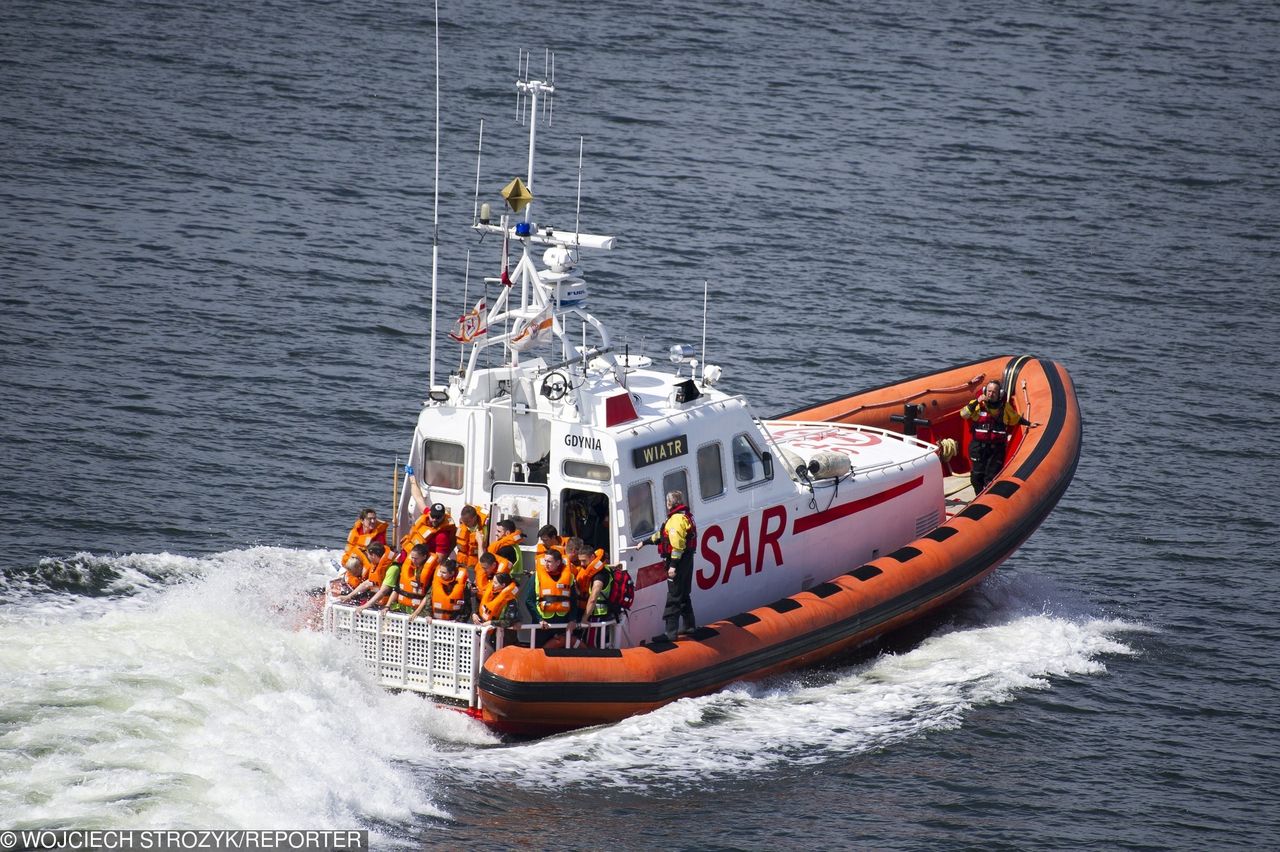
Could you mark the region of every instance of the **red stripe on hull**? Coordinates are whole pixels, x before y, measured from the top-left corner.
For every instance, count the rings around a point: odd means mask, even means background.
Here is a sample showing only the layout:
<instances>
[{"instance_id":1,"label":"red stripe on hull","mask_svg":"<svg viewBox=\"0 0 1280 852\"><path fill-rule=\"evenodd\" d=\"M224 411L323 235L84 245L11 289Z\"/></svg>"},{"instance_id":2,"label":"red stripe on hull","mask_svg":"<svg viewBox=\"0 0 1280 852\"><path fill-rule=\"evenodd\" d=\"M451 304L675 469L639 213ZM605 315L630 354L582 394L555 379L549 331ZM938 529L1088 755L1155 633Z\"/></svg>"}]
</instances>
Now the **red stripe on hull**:
<instances>
[{"instance_id":1,"label":"red stripe on hull","mask_svg":"<svg viewBox=\"0 0 1280 852\"><path fill-rule=\"evenodd\" d=\"M874 495L829 509L813 515L797 518L793 526L793 535L799 534L885 502L921 486L925 480L923 476Z\"/></svg>"}]
</instances>

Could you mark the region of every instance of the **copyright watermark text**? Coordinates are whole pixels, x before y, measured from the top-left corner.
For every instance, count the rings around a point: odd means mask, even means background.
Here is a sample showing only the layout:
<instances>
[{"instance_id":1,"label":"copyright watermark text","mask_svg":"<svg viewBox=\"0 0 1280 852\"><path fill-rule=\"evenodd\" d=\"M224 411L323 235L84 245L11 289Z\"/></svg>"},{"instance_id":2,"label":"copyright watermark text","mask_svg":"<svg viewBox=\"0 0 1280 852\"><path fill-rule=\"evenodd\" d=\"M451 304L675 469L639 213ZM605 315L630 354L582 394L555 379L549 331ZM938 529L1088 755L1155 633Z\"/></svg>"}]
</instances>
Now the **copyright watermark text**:
<instances>
[{"instance_id":1,"label":"copyright watermark text","mask_svg":"<svg viewBox=\"0 0 1280 852\"><path fill-rule=\"evenodd\" d=\"M0 830L0 850L120 850L368 850L368 832L363 830L104 830Z\"/></svg>"}]
</instances>

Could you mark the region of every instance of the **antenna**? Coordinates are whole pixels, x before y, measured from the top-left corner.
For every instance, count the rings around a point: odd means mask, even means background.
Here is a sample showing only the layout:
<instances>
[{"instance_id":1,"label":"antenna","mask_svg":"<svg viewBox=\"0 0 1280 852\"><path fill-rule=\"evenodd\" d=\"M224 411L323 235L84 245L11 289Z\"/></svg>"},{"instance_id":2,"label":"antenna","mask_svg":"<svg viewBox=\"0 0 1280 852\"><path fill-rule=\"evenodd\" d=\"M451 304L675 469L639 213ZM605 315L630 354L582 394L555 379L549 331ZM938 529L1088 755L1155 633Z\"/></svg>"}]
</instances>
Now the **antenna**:
<instances>
[{"instance_id":1,"label":"antenna","mask_svg":"<svg viewBox=\"0 0 1280 852\"><path fill-rule=\"evenodd\" d=\"M464 293L462 311L462 317L466 317L469 310L469 271L471 250L468 249L466 255L464 278ZM465 342L459 340L459 359L458 372L462 375L464 362ZM462 333L461 323L458 331Z\"/></svg>"},{"instance_id":2,"label":"antenna","mask_svg":"<svg viewBox=\"0 0 1280 852\"><path fill-rule=\"evenodd\" d=\"M554 65L554 55L548 48L545 49L544 66L544 78L552 85L552 89L548 92L543 105L543 120L548 126L551 122L552 101L554 89L553 69Z\"/></svg>"},{"instance_id":3,"label":"antenna","mask_svg":"<svg viewBox=\"0 0 1280 852\"><path fill-rule=\"evenodd\" d=\"M435 386L436 325L437 316L438 256L438 207L440 131L439 112L440 99L439 74L439 29L438 0L434 2L435 36L435 144L434 167L431 290L431 313L429 355L430 362L429 373L429 390Z\"/></svg>"},{"instance_id":4,"label":"antenna","mask_svg":"<svg viewBox=\"0 0 1280 852\"><path fill-rule=\"evenodd\" d=\"M530 53L522 49L518 49L517 77L519 82L528 82L528 66ZM517 95L517 122L524 127L527 111L527 101L525 95L525 87L518 86Z\"/></svg>"},{"instance_id":5,"label":"antenna","mask_svg":"<svg viewBox=\"0 0 1280 852\"><path fill-rule=\"evenodd\" d=\"M704 278L704 294L703 317L701 357L702 365L702 377L705 383L706 359L706 337L708 306L708 281Z\"/></svg>"},{"instance_id":6,"label":"antenna","mask_svg":"<svg viewBox=\"0 0 1280 852\"><path fill-rule=\"evenodd\" d=\"M584 138L580 136L580 148L578 170L577 203L575 214L575 245L579 244L579 230L581 199L581 194L583 167L583 160Z\"/></svg>"},{"instance_id":7,"label":"antenna","mask_svg":"<svg viewBox=\"0 0 1280 852\"><path fill-rule=\"evenodd\" d=\"M484 121L481 118L478 138L477 151L477 161L476 178L473 208L473 228L479 219L479 206L478 197L480 181L481 167L481 159Z\"/></svg>"}]
</instances>

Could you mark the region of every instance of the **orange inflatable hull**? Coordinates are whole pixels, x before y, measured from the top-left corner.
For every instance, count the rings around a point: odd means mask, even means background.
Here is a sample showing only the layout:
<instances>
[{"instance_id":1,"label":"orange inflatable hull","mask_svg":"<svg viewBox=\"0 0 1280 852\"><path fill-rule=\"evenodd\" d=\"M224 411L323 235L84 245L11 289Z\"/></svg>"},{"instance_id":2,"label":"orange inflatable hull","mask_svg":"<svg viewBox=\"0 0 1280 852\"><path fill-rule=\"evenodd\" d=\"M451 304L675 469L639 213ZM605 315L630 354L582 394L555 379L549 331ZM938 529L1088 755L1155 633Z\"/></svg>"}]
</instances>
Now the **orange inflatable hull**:
<instances>
[{"instance_id":1,"label":"orange inflatable hull","mask_svg":"<svg viewBox=\"0 0 1280 852\"><path fill-rule=\"evenodd\" d=\"M611 722L652 710L677 699L712 692L734 682L806 666L849 650L945 604L986 577L1033 532L1062 496L1072 479L1081 448L1081 419L1074 388L1066 370L1056 363L1028 356L1002 357L975 362L792 411L774 419L846 422L901 431L903 414L914 415L920 436L933 442L952 437L962 449L948 464L953 474L967 473L967 431L958 411L991 379L1002 379L1022 414L1041 426L1023 431L1011 444L1006 463L997 480L966 507L931 532L867 564L832 565L831 580L794 595L697 629L687 638L621 650L504 648L488 659L480 677L481 717L494 728L514 733L539 734ZM905 405L923 406L904 413Z\"/></svg>"}]
</instances>

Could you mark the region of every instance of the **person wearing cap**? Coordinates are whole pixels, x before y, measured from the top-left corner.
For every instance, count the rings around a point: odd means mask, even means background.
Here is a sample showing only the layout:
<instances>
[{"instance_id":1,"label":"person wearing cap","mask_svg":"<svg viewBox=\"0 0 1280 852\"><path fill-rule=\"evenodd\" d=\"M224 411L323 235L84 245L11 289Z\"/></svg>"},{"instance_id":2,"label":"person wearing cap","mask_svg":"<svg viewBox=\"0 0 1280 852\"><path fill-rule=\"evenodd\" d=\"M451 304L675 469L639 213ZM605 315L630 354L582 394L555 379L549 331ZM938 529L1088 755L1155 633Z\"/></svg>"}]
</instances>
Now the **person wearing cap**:
<instances>
[{"instance_id":1,"label":"person wearing cap","mask_svg":"<svg viewBox=\"0 0 1280 852\"><path fill-rule=\"evenodd\" d=\"M961 409L960 416L970 422L971 438L969 456L972 464L970 477L975 496L997 477L1004 464L1010 427L1020 425L1032 428L1040 426L1028 420L1019 413L1011 402L1005 400L1000 383L994 380L987 383L981 396L971 401Z\"/></svg>"},{"instance_id":2,"label":"person wearing cap","mask_svg":"<svg viewBox=\"0 0 1280 852\"><path fill-rule=\"evenodd\" d=\"M452 553L456 543L456 528L451 519L445 506L438 502L430 505L402 540L401 545L402 554L418 544L425 544L437 563L446 556Z\"/></svg>"}]
</instances>

